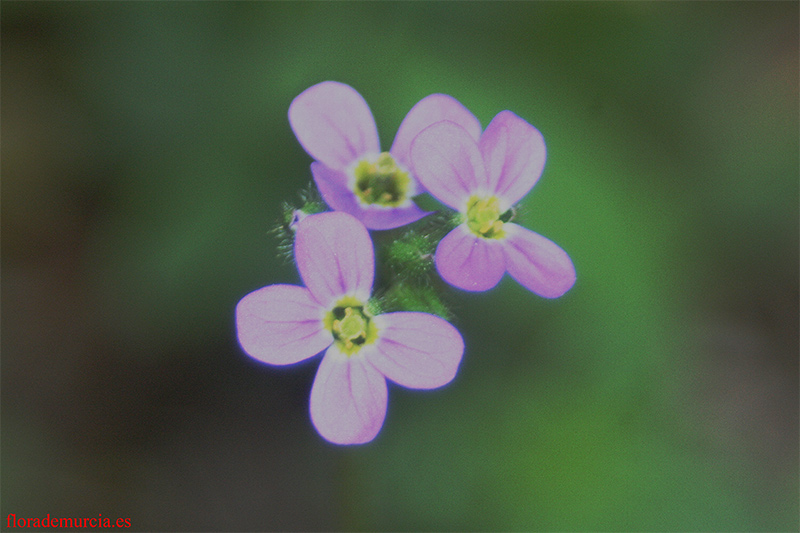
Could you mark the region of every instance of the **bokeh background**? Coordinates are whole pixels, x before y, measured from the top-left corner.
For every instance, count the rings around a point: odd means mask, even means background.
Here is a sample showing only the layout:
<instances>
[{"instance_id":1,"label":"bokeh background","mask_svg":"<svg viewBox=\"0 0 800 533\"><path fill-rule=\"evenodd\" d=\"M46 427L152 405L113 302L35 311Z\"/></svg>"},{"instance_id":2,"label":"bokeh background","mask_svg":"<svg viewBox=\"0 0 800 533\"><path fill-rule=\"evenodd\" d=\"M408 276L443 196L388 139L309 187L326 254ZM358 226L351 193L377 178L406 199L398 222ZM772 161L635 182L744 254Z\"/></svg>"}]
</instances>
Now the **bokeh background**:
<instances>
[{"instance_id":1,"label":"bokeh background","mask_svg":"<svg viewBox=\"0 0 800 533\"><path fill-rule=\"evenodd\" d=\"M790 531L798 527L798 2L490 2L258 2L2 2L2 528L8 516L130 517L133 531L377 530L652 531ZM548 301L526 292L508 278L487 294L448 293L467 346L457 380L440 391L422 392L391 386L388 418L376 441L363 447L335 447L317 436L306 410L317 361L276 369L250 360L238 347L233 326L233 307L243 295L266 284L299 282L295 269L278 258L270 231L282 204L310 181L309 159L293 136L286 115L293 96L328 78L350 84L366 97L387 148L407 111L426 94L452 94L485 124L508 108L541 129L549 150L543 178L521 205L521 223L551 238L569 252L578 270L578 284L560 300Z\"/></svg>"}]
</instances>

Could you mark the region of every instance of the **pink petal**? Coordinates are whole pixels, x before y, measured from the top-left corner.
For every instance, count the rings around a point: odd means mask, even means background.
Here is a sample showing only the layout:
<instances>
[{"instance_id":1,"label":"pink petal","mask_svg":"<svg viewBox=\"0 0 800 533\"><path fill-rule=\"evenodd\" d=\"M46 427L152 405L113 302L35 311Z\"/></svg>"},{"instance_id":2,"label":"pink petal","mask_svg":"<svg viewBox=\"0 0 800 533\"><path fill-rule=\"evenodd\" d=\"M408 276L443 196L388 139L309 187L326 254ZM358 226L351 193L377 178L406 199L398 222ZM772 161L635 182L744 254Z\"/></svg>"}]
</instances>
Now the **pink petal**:
<instances>
[{"instance_id":1,"label":"pink petal","mask_svg":"<svg viewBox=\"0 0 800 533\"><path fill-rule=\"evenodd\" d=\"M468 198L486 188L488 184L481 155L476 142L467 130L452 122L441 121L423 130L414 140L411 147L411 160L417 179L432 195L445 204L459 211L465 210Z\"/></svg>"},{"instance_id":2,"label":"pink petal","mask_svg":"<svg viewBox=\"0 0 800 533\"><path fill-rule=\"evenodd\" d=\"M355 212L357 212L355 195L348 185L348 177L345 171L333 169L319 162L315 162L310 165L313 178L319 191L327 205L334 210L347 212L355 216Z\"/></svg>"},{"instance_id":3,"label":"pink petal","mask_svg":"<svg viewBox=\"0 0 800 533\"><path fill-rule=\"evenodd\" d=\"M359 444L371 441L381 429L385 417L387 405L387 387L385 379L362 355L358 354L348 357L333 344L328 350L323 358L315 378L310 397L310 410L311 418L317 430L325 439L337 444Z\"/></svg>"},{"instance_id":4,"label":"pink petal","mask_svg":"<svg viewBox=\"0 0 800 533\"><path fill-rule=\"evenodd\" d=\"M491 184L490 191L506 202L509 207L523 198L538 180L542 173L546 157L546 150L543 137L538 130L510 111L502 111L493 119L480 138L479 145Z\"/></svg>"},{"instance_id":5,"label":"pink petal","mask_svg":"<svg viewBox=\"0 0 800 533\"><path fill-rule=\"evenodd\" d=\"M472 291L483 291L493 288L501 279L505 271L505 262L501 243L497 240L480 238L471 233L465 225L461 224L449 233L440 241L435 254L435 264L440 275L448 283L463 290Z\"/></svg>"},{"instance_id":6,"label":"pink petal","mask_svg":"<svg viewBox=\"0 0 800 533\"><path fill-rule=\"evenodd\" d=\"M289 108L289 120L296 137L307 152L315 159L334 169L343 169L360 156L368 152L379 153L379 139L374 119L367 104L361 95L350 86L338 82L326 81L308 88L293 100Z\"/></svg>"},{"instance_id":7,"label":"pink petal","mask_svg":"<svg viewBox=\"0 0 800 533\"><path fill-rule=\"evenodd\" d=\"M292 364L310 357L320 352L330 345L333 340L331 333L324 328L322 319L325 311L315 300L306 288L290 285L271 285L255 291L245 296L236 307L236 322L238 338L243 350L253 357L268 364L283 365Z\"/></svg>"},{"instance_id":8,"label":"pink petal","mask_svg":"<svg viewBox=\"0 0 800 533\"><path fill-rule=\"evenodd\" d=\"M384 208L377 206L366 206L362 207L358 216L367 228L374 230L383 230L397 228L416 221L429 214L412 203L409 207L395 208Z\"/></svg>"},{"instance_id":9,"label":"pink petal","mask_svg":"<svg viewBox=\"0 0 800 533\"><path fill-rule=\"evenodd\" d=\"M370 297L374 274L374 253L371 239L364 225L351 215L340 212L328 212L308 216L299 223L295 240L295 257L301 277L315 299L328 310L342 297L346 295L354 296L365 302Z\"/></svg>"},{"instance_id":10,"label":"pink petal","mask_svg":"<svg viewBox=\"0 0 800 533\"><path fill-rule=\"evenodd\" d=\"M429 389L443 386L451 381L456 373L464 351L463 339L457 329L448 322L436 316L425 313L411 312L397 312L378 316L374 319L379 329L379 339L376 344L376 352L369 355L369 360L384 376L401 385L410 388Z\"/></svg>"},{"instance_id":11,"label":"pink petal","mask_svg":"<svg viewBox=\"0 0 800 533\"><path fill-rule=\"evenodd\" d=\"M575 284L576 274L572 261L565 251L547 238L515 224L510 223L503 225L507 235L503 245L508 272L512 277L529 290L545 298L559 298Z\"/></svg>"},{"instance_id":12,"label":"pink petal","mask_svg":"<svg viewBox=\"0 0 800 533\"><path fill-rule=\"evenodd\" d=\"M359 219L368 229L381 230L396 228L413 222L429 214L419 208L411 201L408 207L394 208L388 208L380 206L367 206L360 203L357 199L355 194L348 186L348 177L344 172L332 169L320 163L316 162L311 164L312 173L316 184L324 200L333 210L347 212Z\"/></svg>"},{"instance_id":13,"label":"pink petal","mask_svg":"<svg viewBox=\"0 0 800 533\"><path fill-rule=\"evenodd\" d=\"M432 94L419 101L409 112L404 119L399 128L390 151L397 161L406 166L410 166L409 152L411 144L417 134L429 126L438 122L446 120L456 123L466 130L471 137L477 142L481 133L480 122L471 112L453 97L442 94Z\"/></svg>"}]
</instances>

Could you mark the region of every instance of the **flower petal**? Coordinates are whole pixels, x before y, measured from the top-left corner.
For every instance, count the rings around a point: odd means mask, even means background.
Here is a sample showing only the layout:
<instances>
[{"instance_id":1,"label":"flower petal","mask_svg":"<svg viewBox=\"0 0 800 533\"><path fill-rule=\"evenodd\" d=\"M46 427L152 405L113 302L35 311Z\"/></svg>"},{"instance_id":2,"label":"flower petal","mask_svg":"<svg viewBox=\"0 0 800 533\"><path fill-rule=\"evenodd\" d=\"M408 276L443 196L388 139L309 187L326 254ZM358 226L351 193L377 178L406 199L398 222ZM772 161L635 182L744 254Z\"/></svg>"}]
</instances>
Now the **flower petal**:
<instances>
[{"instance_id":1,"label":"flower petal","mask_svg":"<svg viewBox=\"0 0 800 533\"><path fill-rule=\"evenodd\" d=\"M565 251L548 239L516 224L510 223L503 226L508 235L504 242L503 250L505 254L508 272L512 277L529 290L545 298L559 298L575 284L576 274L573 263Z\"/></svg>"},{"instance_id":2,"label":"flower petal","mask_svg":"<svg viewBox=\"0 0 800 533\"><path fill-rule=\"evenodd\" d=\"M386 377L403 386L411 388L428 389L440 387L448 383L454 378L463 355L464 345L462 337L456 328L442 318L427 313L411 312L397 312L377 316L374 320L379 330L379 339L376 344L376 351L369 355L369 361Z\"/></svg>"},{"instance_id":3,"label":"flower petal","mask_svg":"<svg viewBox=\"0 0 800 533\"><path fill-rule=\"evenodd\" d=\"M478 193L488 185L483 162L477 143L465 129L451 121L443 121L430 126L417 135L411 146L411 160L417 179L432 195L445 204L459 211L463 211L470 195Z\"/></svg>"},{"instance_id":4,"label":"flower petal","mask_svg":"<svg viewBox=\"0 0 800 533\"><path fill-rule=\"evenodd\" d=\"M379 149L379 139L374 119L366 102L361 95L350 86L338 82L326 81L313 86L305 90L292 101L289 108L289 121L298 140L306 151L315 159L324 163L331 168L343 169L362 154L369 152L377 153Z\"/></svg>"},{"instance_id":5,"label":"flower petal","mask_svg":"<svg viewBox=\"0 0 800 533\"><path fill-rule=\"evenodd\" d=\"M432 94L422 99L411 109L402 122L399 128L390 151L397 161L406 166L410 165L409 153L411 144L417 134L429 126L441 121L446 120L456 123L466 130L471 137L477 142L481 133L480 122L471 112L453 97L442 94Z\"/></svg>"},{"instance_id":6,"label":"flower petal","mask_svg":"<svg viewBox=\"0 0 800 533\"><path fill-rule=\"evenodd\" d=\"M501 279L505 271L505 262L500 241L491 239L484 239L476 236L462 223L449 233L440 241L435 254L435 264L440 275L448 283L463 290L472 291L483 291L493 288Z\"/></svg>"},{"instance_id":7,"label":"flower petal","mask_svg":"<svg viewBox=\"0 0 800 533\"><path fill-rule=\"evenodd\" d=\"M372 242L364 225L351 215L340 212L326 212L305 217L298 225L295 241L295 257L301 277L315 299L326 309L330 309L337 300L346 295L351 295L365 302L370 297L374 274L374 255Z\"/></svg>"},{"instance_id":8,"label":"flower petal","mask_svg":"<svg viewBox=\"0 0 800 533\"><path fill-rule=\"evenodd\" d=\"M366 361L365 357L357 355L349 357L341 352L336 345L332 345L323 358L313 384L310 399L310 412L312 421L320 434L329 441L338 444L359 444L371 441L381 429L386 413L388 392L385 379L377 369Z\"/></svg>"},{"instance_id":9,"label":"flower petal","mask_svg":"<svg viewBox=\"0 0 800 533\"><path fill-rule=\"evenodd\" d=\"M544 139L538 130L510 111L501 111L491 122L482 135L479 142L480 148L491 185L491 192L506 202L508 207L522 199L540 178L545 164L546 154Z\"/></svg>"},{"instance_id":10,"label":"flower petal","mask_svg":"<svg viewBox=\"0 0 800 533\"><path fill-rule=\"evenodd\" d=\"M357 211L354 206L356 202L354 192L348 188L348 177L345 171L333 169L320 162L313 162L310 166L314 181L319 191L327 205L334 210L347 212L355 216Z\"/></svg>"},{"instance_id":11,"label":"flower petal","mask_svg":"<svg viewBox=\"0 0 800 533\"><path fill-rule=\"evenodd\" d=\"M360 207L360 212L357 216L364 224L367 228L375 230L383 230L397 228L416 221L429 214L412 203L409 207L395 208L384 208L377 206L368 206Z\"/></svg>"},{"instance_id":12,"label":"flower petal","mask_svg":"<svg viewBox=\"0 0 800 533\"><path fill-rule=\"evenodd\" d=\"M319 353L331 344L333 340L331 333L324 328L322 319L325 310L315 300L306 288L290 285L271 285L252 292L241 299L236 308L236 322L238 339L244 351L254 358L269 364L282 365L293 364Z\"/></svg>"},{"instance_id":13,"label":"flower petal","mask_svg":"<svg viewBox=\"0 0 800 533\"><path fill-rule=\"evenodd\" d=\"M360 220L368 229L379 230L391 229L405 225L420 219L430 213L420 209L411 201L407 207L389 208L378 206L367 206L358 201L355 194L348 186L348 177L344 172L332 169L319 162L311 163L311 169L314 180L324 200L332 209L351 214Z\"/></svg>"}]
</instances>

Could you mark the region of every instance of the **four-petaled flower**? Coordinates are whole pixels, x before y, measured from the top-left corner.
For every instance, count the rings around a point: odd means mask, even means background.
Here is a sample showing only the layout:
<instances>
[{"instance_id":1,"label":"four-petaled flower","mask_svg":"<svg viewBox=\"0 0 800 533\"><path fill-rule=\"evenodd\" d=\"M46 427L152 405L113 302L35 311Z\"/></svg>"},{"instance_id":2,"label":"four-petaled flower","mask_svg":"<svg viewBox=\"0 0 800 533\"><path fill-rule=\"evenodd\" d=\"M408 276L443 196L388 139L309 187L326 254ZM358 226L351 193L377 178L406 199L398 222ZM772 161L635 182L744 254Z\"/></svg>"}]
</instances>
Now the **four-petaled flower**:
<instances>
[{"instance_id":1,"label":"four-petaled flower","mask_svg":"<svg viewBox=\"0 0 800 533\"><path fill-rule=\"evenodd\" d=\"M389 152L381 152L376 124L365 100L351 87L340 82L326 81L308 88L293 100L289 109L289 120L294 133L306 152L316 160L311 166L314 180L323 198L332 209L349 213L362 221L367 228L377 230L396 228L418 220L428 213L418 208L411 198L424 191L418 183L409 158L409 148L416 135L425 128L439 121L448 120L458 124L477 141L481 131L479 122L467 109L452 97L441 94L430 95L416 104L402 121Z\"/></svg>"},{"instance_id":2,"label":"four-petaled flower","mask_svg":"<svg viewBox=\"0 0 800 533\"><path fill-rule=\"evenodd\" d=\"M307 216L298 223L295 244L296 263L305 287L281 284L267 286L245 296L236 307L236 322L239 342L246 353L262 362L278 365L293 364L325 351L311 390L310 411L312 422L323 437L336 444L357 444L371 441L379 431L385 418L387 403L387 378L405 387L424 389L437 388L450 382L455 375L463 355L464 345L460 334L450 323L434 315L416 312L397 312L372 316L368 309L374 277L374 253L371 239L363 224L346 213L330 212Z\"/></svg>"},{"instance_id":3,"label":"four-petaled flower","mask_svg":"<svg viewBox=\"0 0 800 533\"><path fill-rule=\"evenodd\" d=\"M444 280L456 287L470 291L485 291L496 286L506 271L517 281L532 292L547 298L558 298L573 286L576 276L572 261L564 250L548 239L509 221L513 215L512 206L525 196L542 174L546 152L543 138L538 130L510 111L503 111L496 116L476 142L473 136L456 123L444 121L426 128L414 140L411 149L411 158L417 177L430 194L462 214L462 222L441 240L435 253L435 267Z\"/></svg>"}]
</instances>

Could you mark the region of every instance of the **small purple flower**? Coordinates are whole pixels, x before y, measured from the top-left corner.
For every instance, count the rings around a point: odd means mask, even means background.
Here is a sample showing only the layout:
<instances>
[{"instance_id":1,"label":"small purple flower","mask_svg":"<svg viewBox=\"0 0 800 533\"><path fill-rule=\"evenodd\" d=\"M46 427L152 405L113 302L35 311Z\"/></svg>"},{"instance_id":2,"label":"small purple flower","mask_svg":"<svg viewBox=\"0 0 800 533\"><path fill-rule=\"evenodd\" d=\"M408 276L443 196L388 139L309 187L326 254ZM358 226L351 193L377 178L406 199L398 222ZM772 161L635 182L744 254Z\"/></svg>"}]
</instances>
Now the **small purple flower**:
<instances>
[{"instance_id":1,"label":"small purple flower","mask_svg":"<svg viewBox=\"0 0 800 533\"><path fill-rule=\"evenodd\" d=\"M411 157L419 180L433 196L462 214L462 222L439 242L435 255L435 264L441 277L453 286L470 291L484 291L495 287L506 272L530 291L547 298L558 298L573 286L576 276L572 261L564 250L548 239L509 221L513 215L512 206L526 195L540 177L544 166L546 152L543 137L538 130L510 111L503 111L495 117L477 141L458 124L446 120L431 126L420 133L412 144Z\"/></svg>"},{"instance_id":2,"label":"small purple flower","mask_svg":"<svg viewBox=\"0 0 800 533\"><path fill-rule=\"evenodd\" d=\"M425 191L419 185L410 163L409 152L411 142L418 133L430 125L442 120L448 120L459 124L477 141L481 130L478 120L459 102L447 95L433 94L423 99L414 106L402 122L389 152L381 152L377 129L368 105L359 93L349 86L339 82L327 81L308 88L294 99L289 108L289 120L294 133L306 152L316 160L310 167L317 186L327 204L334 210L347 212L362 221L367 228L377 230L396 228L413 222L428 214L417 207L411 198Z\"/></svg>"},{"instance_id":3,"label":"small purple flower","mask_svg":"<svg viewBox=\"0 0 800 533\"><path fill-rule=\"evenodd\" d=\"M248 355L268 364L289 365L309 358L326 349L312 387L310 399L310 414L315 427L324 438L336 444L358 444L371 441L382 427L387 407L387 378L405 387L423 389L442 387L453 379L462 358L464 346L460 333L448 322L434 315L416 312L401 312L373 315L368 310L374 275L374 254L370 237L364 225L347 213L329 212L308 216L298 223L295 245L295 255L300 275L306 287L291 285L270 285L246 295L236 306L236 320L239 342Z\"/></svg>"}]
</instances>

